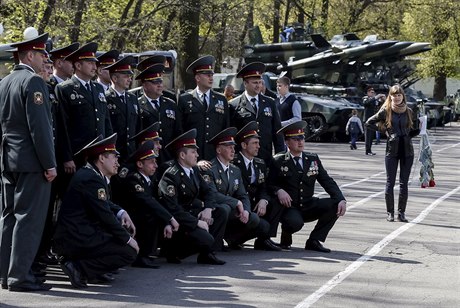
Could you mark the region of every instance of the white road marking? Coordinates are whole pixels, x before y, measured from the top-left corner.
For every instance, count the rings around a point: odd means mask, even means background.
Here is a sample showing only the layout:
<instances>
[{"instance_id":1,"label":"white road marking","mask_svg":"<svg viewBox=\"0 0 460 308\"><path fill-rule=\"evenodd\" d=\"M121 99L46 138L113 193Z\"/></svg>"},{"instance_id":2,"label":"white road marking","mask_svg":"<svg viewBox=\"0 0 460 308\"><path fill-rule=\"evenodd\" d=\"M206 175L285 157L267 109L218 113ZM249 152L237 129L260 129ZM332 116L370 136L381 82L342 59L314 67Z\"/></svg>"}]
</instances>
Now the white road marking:
<instances>
[{"instance_id":1,"label":"white road marking","mask_svg":"<svg viewBox=\"0 0 460 308\"><path fill-rule=\"evenodd\" d=\"M414 219L410 222L403 225L388 235L378 243L375 245L366 253L347 267L346 269L339 273L330 280L315 292L306 298L295 307L298 308L305 308L309 307L316 302L344 280L366 262L379 253L384 247L401 234L425 219L427 215L443 201L460 190L460 185L457 188L437 199L426 208Z\"/></svg>"},{"instance_id":2,"label":"white road marking","mask_svg":"<svg viewBox=\"0 0 460 308\"><path fill-rule=\"evenodd\" d=\"M455 147L458 147L456 146L460 145L460 143L456 143L456 144L451 145L437 150L435 151L436 153L441 152L448 149Z\"/></svg>"}]
</instances>

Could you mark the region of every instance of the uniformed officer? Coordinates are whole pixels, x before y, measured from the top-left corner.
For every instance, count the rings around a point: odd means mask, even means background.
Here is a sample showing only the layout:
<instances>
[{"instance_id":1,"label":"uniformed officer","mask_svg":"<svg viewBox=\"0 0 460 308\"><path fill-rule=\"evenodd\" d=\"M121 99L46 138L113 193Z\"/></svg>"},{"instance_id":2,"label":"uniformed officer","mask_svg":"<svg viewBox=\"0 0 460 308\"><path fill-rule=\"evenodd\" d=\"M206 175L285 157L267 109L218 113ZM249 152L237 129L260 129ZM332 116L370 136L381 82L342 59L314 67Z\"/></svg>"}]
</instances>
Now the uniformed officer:
<instances>
[{"instance_id":1,"label":"uniformed officer","mask_svg":"<svg viewBox=\"0 0 460 308\"><path fill-rule=\"evenodd\" d=\"M71 182L62 202L54 239L54 250L62 257L61 268L69 277L73 287L78 288L87 287L86 281L91 281L118 268L131 264L136 258L139 248L135 239L136 229L127 212L110 200L108 181L110 177L116 174L119 166L118 161L118 153L115 146L116 140L116 133L104 139L100 136L83 147L75 156L81 155L87 163L84 167L80 168L72 178Z\"/></svg>"},{"instance_id":2,"label":"uniformed officer","mask_svg":"<svg viewBox=\"0 0 460 308\"><path fill-rule=\"evenodd\" d=\"M0 241L0 282L3 289L7 288L11 291L34 291L49 290L51 287L44 284L31 273L31 266L39 246L47 212L50 194L51 182L56 176L56 163L53 142L49 94L45 81L37 74L41 71L46 60L45 44L48 38L48 32L33 39L17 43L11 44L11 48L16 48L16 53L19 63L10 74L0 81L0 120L2 136L2 141L0 150L1 160L3 202L0 223L1 236Z\"/></svg>"},{"instance_id":3,"label":"uniformed officer","mask_svg":"<svg viewBox=\"0 0 460 308\"><path fill-rule=\"evenodd\" d=\"M178 104L182 117L182 127L185 131L193 128L197 128L197 136L198 152L200 159L208 161L215 157L215 150L213 145L208 143L210 139L229 126L229 112L227 100L223 95L212 90L213 78L214 73L213 68L215 60L213 56L204 56L193 62L187 69L187 73L194 74L197 87L191 91L184 93L180 95Z\"/></svg>"},{"instance_id":4,"label":"uniformed officer","mask_svg":"<svg viewBox=\"0 0 460 308\"><path fill-rule=\"evenodd\" d=\"M57 146L62 156L64 172L67 174L73 174L77 167L82 167L82 162L75 162L72 154L76 152L89 142L99 135L108 136L112 134L112 128L105 95L102 86L98 83L91 81L96 73L96 57L97 43L92 42L82 46L77 50L63 59L73 62L75 73L72 78L56 86L56 96L59 103L57 127L58 125L58 135L63 136L57 138Z\"/></svg>"},{"instance_id":5,"label":"uniformed officer","mask_svg":"<svg viewBox=\"0 0 460 308\"><path fill-rule=\"evenodd\" d=\"M304 136L304 129L308 123L304 121L298 121L281 128L278 133L284 134L286 144L289 149L285 152L276 154L269 169L268 186L278 200L285 208L281 221L282 225L281 246L288 249L292 243L292 234L300 230L305 222L318 221L305 245L305 249L329 253L331 250L322 245L337 219L345 214L346 208L346 201L336 182L328 175L319 158L316 154L303 151L305 143ZM318 198L313 196L316 180L328 194L331 198Z\"/></svg>"},{"instance_id":6,"label":"uniformed officer","mask_svg":"<svg viewBox=\"0 0 460 308\"><path fill-rule=\"evenodd\" d=\"M170 142L176 137L182 133L181 114L177 105L175 102L163 96L163 82L162 78L164 69L164 64L157 64L150 66L140 73L135 79L142 81L143 95L139 98L140 114L143 128L145 128L156 122L159 122L160 126L159 132L164 140L164 144L168 144ZM174 153L170 153L168 150L160 151L159 162L160 164L166 161L174 158Z\"/></svg>"},{"instance_id":7,"label":"uniformed officer","mask_svg":"<svg viewBox=\"0 0 460 308\"><path fill-rule=\"evenodd\" d=\"M234 139L238 129L233 127L229 127L212 138L209 142L215 145L216 157L211 160L212 167L208 170L204 171L203 176L210 186L217 191L215 199L219 207L230 207L228 211L228 221L225 233L225 238L230 249L241 249L244 242L255 237L268 237L269 225L266 221L261 221L258 215L251 210L251 204L244 185L240 169L236 166L230 163L234 159L236 143Z\"/></svg>"},{"instance_id":8,"label":"uniformed officer","mask_svg":"<svg viewBox=\"0 0 460 308\"><path fill-rule=\"evenodd\" d=\"M176 153L176 158L172 166L166 170L159 184L160 201L181 225L179 231L174 233L172 239L164 243L163 247L168 263L181 263L180 259L198 252L197 263L222 265L226 262L219 259L214 254L217 245L222 245L220 240L215 241L215 236L222 237L226 227L228 213L216 207L213 191L200 175L197 165L197 158L196 129L192 129L179 136L166 146Z\"/></svg>"},{"instance_id":9,"label":"uniformed officer","mask_svg":"<svg viewBox=\"0 0 460 308\"><path fill-rule=\"evenodd\" d=\"M164 70L163 74L165 75L169 74L174 71L174 66L172 62L167 60L167 58L163 55L153 55L151 56L146 58L137 64L136 69L140 72L141 72L153 65L158 64L163 64L164 66ZM177 95L172 91L166 88L164 84L163 83L163 87L162 96L163 96L170 99L176 103L177 105ZM142 96L142 92L141 90L138 96L138 97Z\"/></svg>"},{"instance_id":10,"label":"uniformed officer","mask_svg":"<svg viewBox=\"0 0 460 308\"><path fill-rule=\"evenodd\" d=\"M124 163L127 159L136 149L135 141L131 139L141 128L141 122L139 114L139 108L137 99L134 94L129 93L128 90L132 81L133 72L130 67L134 60L133 56L127 56L106 67L102 70L106 70L110 72L111 85L105 93L113 131L117 133L117 148L120 153L119 162Z\"/></svg>"},{"instance_id":11,"label":"uniformed officer","mask_svg":"<svg viewBox=\"0 0 460 308\"><path fill-rule=\"evenodd\" d=\"M282 136L276 133L281 127L280 117L277 108L273 99L261 94L261 85L262 81L261 76L265 69L265 64L258 62L254 62L245 66L238 72L237 77L243 79L245 90L241 95L230 101L231 119L231 125L240 129L251 121L256 121L258 124L260 136L261 134L259 157L269 164L272 157L273 150L277 153L284 150L284 146Z\"/></svg>"},{"instance_id":12,"label":"uniformed officer","mask_svg":"<svg viewBox=\"0 0 460 308\"><path fill-rule=\"evenodd\" d=\"M258 128L256 121L252 121L243 127L236 135L236 141L240 146L240 150L234 158L233 163L240 168L243 182L249 197L252 211L256 213L260 218L262 225L265 221L270 225L268 235L264 234L256 239L254 244L254 248L260 250L281 250L269 237L276 237L280 218L284 208L276 200L271 198L266 185L268 173L268 169L263 159L257 157L260 146L260 136L257 132Z\"/></svg>"},{"instance_id":13,"label":"uniformed officer","mask_svg":"<svg viewBox=\"0 0 460 308\"><path fill-rule=\"evenodd\" d=\"M72 44L59 48L51 50L49 53L50 54L50 58L53 62L53 76L51 77L50 84L54 87L58 84L72 77L74 70L72 62L68 60L63 59L79 48L79 43L72 43Z\"/></svg>"},{"instance_id":14,"label":"uniformed officer","mask_svg":"<svg viewBox=\"0 0 460 308\"><path fill-rule=\"evenodd\" d=\"M122 185L113 191L114 196L113 200L127 210L136 226L136 238L140 247L139 254L136 260L132 265L136 267L153 268L157 267L149 256L157 247L153 246L157 241L158 231L161 227L163 231L163 237L167 238L171 238L172 232L178 230L179 225L175 218L156 200L153 193L154 189L151 178L154 174L157 168L156 158L158 157L153 140L148 140L141 144L128 160L135 165L135 171L131 172L121 181Z\"/></svg>"},{"instance_id":15,"label":"uniformed officer","mask_svg":"<svg viewBox=\"0 0 460 308\"><path fill-rule=\"evenodd\" d=\"M97 79L97 83L98 83L103 87L104 91L104 92L108 90L111 84L111 78L108 70L105 70L106 67L113 64L118 60L120 53L118 50L110 50L110 51L100 54L97 58L98 61L96 62L97 68L97 73L96 71Z\"/></svg>"}]
</instances>

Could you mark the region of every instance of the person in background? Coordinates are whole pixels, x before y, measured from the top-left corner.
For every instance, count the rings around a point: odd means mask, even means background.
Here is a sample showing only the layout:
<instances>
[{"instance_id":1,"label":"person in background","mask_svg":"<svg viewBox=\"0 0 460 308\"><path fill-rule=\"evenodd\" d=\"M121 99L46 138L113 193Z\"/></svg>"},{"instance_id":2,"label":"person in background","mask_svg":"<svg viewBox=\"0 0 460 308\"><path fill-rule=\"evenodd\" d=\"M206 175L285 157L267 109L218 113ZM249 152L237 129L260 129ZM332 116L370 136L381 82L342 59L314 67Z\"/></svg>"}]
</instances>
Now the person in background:
<instances>
[{"instance_id":1,"label":"person in background","mask_svg":"<svg viewBox=\"0 0 460 308\"><path fill-rule=\"evenodd\" d=\"M345 130L347 135L350 135L351 140L350 145L350 149L353 150L357 149L356 142L360 134L364 133L362 123L358 116L358 113L356 109L352 109L352 115L348 121Z\"/></svg>"},{"instance_id":2,"label":"person in background","mask_svg":"<svg viewBox=\"0 0 460 308\"><path fill-rule=\"evenodd\" d=\"M367 87L367 95L363 99L364 112L363 121L366 122L369 118L375 114L378 109L381 100L385 100L385 94L380 94L376 95L376 93L373 87ZM365 154L372 156L376 154L372 152L372 145L373 137L375 136L375 132L372 130L367 128L365 132Z\"/></svg>"},{"instance_id":3,"label":"person in background","mask_svg":"<svg viewBox=\"0 0 460 308\"><path fill-rule=\"evenodd\" d=\"M295 96L289 92L290 79L285 76L278 78L277 83L277 88L278 96L275 101L277 104L278 110L280 114L281 126L283 127L294 122L302 120L301 109L300 103Z\"/></svg>"},{"instance_id":4,"label":"person in background","mask_svg":"<svg viewBox=\"0 0 460 308\"><path fill-rule=\"evenodd\" d=\"M385 200L387 212L387 220L391 222L394 221L394 188L398 166L400 167L399 180L399 186L398 215L397 219L401 222L408 222L405 215L408 196L408 183L414 158L414 151L412 142L412 138L419 134L420 130L414 117L414 113L408 106L403 88L399 85L395 85L390 88L388 97L380 110L373 116L368 119L365 124L368 129L376 131L381 125L387 137L385 161L385 166L387 177L385 191Z\"/></svg>"},{"instance_id":5,"label":"person in background","mask_svg":"<svg viewBox=\"0 0 460 308\"><path fill-rule=\"evenodd\" d=\"M226 97L227 101L229 101L234 98L234 94L235 90L233 86L231 84L227 84L225 87L224 92L224 96Z\"/></svg>"}]
</instances>

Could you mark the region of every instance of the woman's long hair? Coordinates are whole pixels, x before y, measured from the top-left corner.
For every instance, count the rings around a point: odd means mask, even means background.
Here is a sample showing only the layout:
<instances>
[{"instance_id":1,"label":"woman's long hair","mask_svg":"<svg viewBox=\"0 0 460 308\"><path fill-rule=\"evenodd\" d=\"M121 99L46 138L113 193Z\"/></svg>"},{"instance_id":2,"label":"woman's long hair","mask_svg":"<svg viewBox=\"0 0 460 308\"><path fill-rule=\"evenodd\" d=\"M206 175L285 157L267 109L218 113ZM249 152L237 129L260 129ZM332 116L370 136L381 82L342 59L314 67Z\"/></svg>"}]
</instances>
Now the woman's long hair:
<instances>
[{"instance_id":1,"label":"woman's long hair","mask_svg":"<svg viewBox=\"0 0 460 308\"><path fill-rule=\"evenodd\" d=\"M384 104L383 104L382 108L385 108L386 112L385 126L388 128L392 128L392 114L393 112L391 104L392 105L391 95L397 94L401 94L403 95L403 99L402 103L406 105L407 105L406 97L403 89L400 85L396 84L397 85L394 85L390 88L389 93ZM409 128L413 126L413 122L411 109L408 106L406 109L407 118L408 116L407 127Z\"/></svg>"}]
</instances>

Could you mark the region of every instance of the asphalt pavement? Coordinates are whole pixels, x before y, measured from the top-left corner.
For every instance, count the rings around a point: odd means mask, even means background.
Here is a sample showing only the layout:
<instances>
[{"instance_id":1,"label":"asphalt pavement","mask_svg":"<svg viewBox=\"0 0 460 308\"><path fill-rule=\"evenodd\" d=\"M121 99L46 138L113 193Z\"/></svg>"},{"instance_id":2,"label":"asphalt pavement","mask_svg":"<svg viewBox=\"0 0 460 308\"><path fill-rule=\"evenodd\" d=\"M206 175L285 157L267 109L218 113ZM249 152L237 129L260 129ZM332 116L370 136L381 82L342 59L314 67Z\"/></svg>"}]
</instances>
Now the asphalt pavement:
<instances>
[{"instance_id":1,"label":"asphalt pavement","mask_svg":"<svg viewBox=\"0 0 460 308\"><path fill-rule=\"evenodd\" d=\"M0 307L216 307L455 307L460 307L460 222L460 173L459 169L460 123L453 123L429 132L433 157L436 187L421 189L419 182L420 163L414 163L409 190L409 200L406 213L410 223L387 222L383 191L385 184L384 158L385 144L373 145L374 156L366 156L363 142L358 142L358 150L352 151L346 143L306 143L306 150L318 153L325 167L341 188L348 201L348 213L337 221L325 244L332 252L328 254L303 250L304 244L313 225L309 223L293 237L294 242L292 251L272 252L254 251L249 241L242 251L222 252L217 255L228 262L222 266L197 265L195 257L188 258L180 265L167 264L164 259L157 259L160 269L124 268L112 284L91 285L85 290L73 290L67 278L57 266L48 269L47 280L53 287L50 291L38 293L18 293L0 290ZM414 138L415 153L419 150L419 138ZM318 196L325 195L318 184Z\"/></svg>"}]
</instances>

